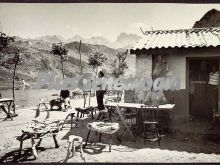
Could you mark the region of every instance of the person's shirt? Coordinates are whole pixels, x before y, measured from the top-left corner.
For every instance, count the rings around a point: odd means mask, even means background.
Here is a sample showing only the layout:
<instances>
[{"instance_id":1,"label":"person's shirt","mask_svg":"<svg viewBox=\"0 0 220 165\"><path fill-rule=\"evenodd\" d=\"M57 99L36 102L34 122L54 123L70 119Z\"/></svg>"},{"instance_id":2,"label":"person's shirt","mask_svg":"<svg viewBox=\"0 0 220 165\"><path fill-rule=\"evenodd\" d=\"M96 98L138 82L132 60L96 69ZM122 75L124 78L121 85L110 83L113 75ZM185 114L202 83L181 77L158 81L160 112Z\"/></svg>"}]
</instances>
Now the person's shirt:
<instances>
[{"instance_id":1,"label":"person's shirt","mask_svg":"<svg viewBox=\"0 0 220 165\"><path fill-rule=\"evenodd\" d=\"M102 82L103 83L101 83L97 86L98 88L98 90L96 90L96 94L99 95L104 95L106 92L106 88L104 91L103 89L102 85L103 86L104 77L103 77L101 78L100 78Z\"/></svg>"},{"instance_id":2,"label":"person's shirt","mask_svg":"<svg viewBox=\"0 0 220 165\"><path fill-rule=\"evenodd\" d=\"M212 71L209 76L209 80L208 84L213 85L218 85L219 77L219 72L217 71L213 73Z\"/></svg>"},{"instance_id":3,"label":"person's shirt","mask_svg":"<svg viewBox=\"0 0 220 165\"><path fill-rule=\"evenodd\" d=\"M167 103L167 100L163 93L153 92L148 92L146 97L144 101L144 104L147 105L162 105Z\"/></svg>"}]
</instances>

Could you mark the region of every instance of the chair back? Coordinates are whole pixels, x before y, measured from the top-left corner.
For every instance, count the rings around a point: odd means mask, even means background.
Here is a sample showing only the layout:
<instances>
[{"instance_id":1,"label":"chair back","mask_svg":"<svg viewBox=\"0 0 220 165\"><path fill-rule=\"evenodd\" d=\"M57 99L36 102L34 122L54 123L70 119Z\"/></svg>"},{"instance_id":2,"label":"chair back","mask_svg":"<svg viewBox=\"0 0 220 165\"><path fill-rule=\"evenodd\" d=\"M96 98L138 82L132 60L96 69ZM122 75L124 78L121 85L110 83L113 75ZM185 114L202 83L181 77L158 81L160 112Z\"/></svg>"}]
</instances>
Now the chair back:
<instances>
[{"instance_id":1,"label":"chair back","mask_svg":"<svg viewBox=\"0 0 220 165\"><path fill-rule=\"evenodd\" d=\"M125 121L128 123L135 124L136 122L136 120L137 114L133 113L128 113L130 114L124 114L125 118Z\"/></svg>"},{"instance_id":2,"label":"chair back","mask_svg":"<svg viewBox=\"0 0 220 165\"><path fill-rule=\"evenodd\" d=\"M141 108L141 114L144 122L145 121L154 122L158 122L158 106L154 106L142 105Z\"/></svg>"}]
</instances>

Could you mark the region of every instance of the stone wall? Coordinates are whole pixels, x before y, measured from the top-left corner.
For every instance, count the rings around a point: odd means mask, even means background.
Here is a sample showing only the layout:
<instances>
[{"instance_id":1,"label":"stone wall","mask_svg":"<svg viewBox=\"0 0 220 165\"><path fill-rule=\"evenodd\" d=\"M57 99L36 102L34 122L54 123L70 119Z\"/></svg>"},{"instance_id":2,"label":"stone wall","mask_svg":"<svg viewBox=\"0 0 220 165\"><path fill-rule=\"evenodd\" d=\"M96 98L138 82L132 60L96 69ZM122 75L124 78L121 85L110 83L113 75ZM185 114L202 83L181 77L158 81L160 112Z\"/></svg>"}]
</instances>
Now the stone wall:
<instances>
[{"instance_id":1,"label":"stone wall","mask_svg":"<svg viewBox=\"0 0 220 165\"><path fill-rule=\"evenodd\" d=\"M136 71L136 77L142 77L144 78L153 76L152 75L152 55L142 54L136 56L136 63L135 67ZM125 91L125 96L124 98L125 102L129 103L140 102L144 99L145 94L143 92L139 92L130 90L129 91Z\"/></svg>"}]
</instances>

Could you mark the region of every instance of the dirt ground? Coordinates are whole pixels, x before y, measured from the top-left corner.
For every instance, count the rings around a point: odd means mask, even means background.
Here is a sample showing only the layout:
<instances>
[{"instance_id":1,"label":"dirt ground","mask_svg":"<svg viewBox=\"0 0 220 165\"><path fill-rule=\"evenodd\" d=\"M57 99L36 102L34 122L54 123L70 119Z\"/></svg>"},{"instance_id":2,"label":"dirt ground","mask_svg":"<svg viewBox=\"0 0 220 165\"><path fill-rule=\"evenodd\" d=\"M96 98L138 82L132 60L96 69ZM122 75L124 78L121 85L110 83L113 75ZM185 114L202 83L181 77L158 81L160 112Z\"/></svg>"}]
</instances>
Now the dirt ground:
<instances>
[{"instance_id":1,"label":"dirt ground","mask_svg":"<svg viewBox=\"0 0 220 165\"><path fill-rule=\"evenodd\" d=\"M21 158L20 156L19 160L17 156L19 147L19 142L15 137L21 135L21 131L27 127L27 126L35 116L36 104L29 105L30 101L28 105L17 109L18 116L12 120L3 121L5 114L0 110L0 133L1 137L0 146L0 163L13 162L26 162L30 163L41 162L84 162L162 162L166 163L173 162L179 163L186 162L220 162L220 151L219 144L199 137L195 138L190 137L186 138L178 136L174 138L172 135L166 134L162 138L160 147L156 142L149 142L145 145L142 138L138 137L135 142L126 134L122 139L121 143L117 141L116 137L113 137L112 142L112 151L109 153L108 139L104 134L100 142L98 142L98 136L92 131L89 141L90 142L84 150L85 160L80 157L80 152L77 151L75 156L73 158L68 152L68 139L69 135L77 135L83 137L84 143L88 132L86 124L92 121L91 117L78 121L79 127L70 128L70 124L65 124L64 129L59 132L58 136L59 148L55 148L53 140L51 136L44 138L41 145L38 149L38 156L36 160L34 157L31 148L31 143L29 139L24 142ZM64 120L68 113L73 112L75 107L83 107L83 99L72 99L71 101L72 109L70 109L66 112L60 111L51 111L49 120ZM44 119L46 113L42 111L38 119ZM96 99L92 97L91 105L96 105ZM120 128L119 132L120 134L124 128ZM37 97L32 99L38 100ZM46 95L51 96L51 93Z\"/></svg>"}]
</instances>

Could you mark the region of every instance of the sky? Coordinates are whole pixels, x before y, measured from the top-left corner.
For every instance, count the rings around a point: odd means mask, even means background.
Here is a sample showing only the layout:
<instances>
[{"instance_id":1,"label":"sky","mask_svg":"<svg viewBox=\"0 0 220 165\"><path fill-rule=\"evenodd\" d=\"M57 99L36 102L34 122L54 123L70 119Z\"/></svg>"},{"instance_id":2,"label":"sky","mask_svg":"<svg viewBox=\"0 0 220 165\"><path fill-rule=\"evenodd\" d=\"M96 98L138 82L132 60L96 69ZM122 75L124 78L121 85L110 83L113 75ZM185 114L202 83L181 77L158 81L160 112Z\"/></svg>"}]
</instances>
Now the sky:
<instances>
[{"instance_id":1,"label":"sky","mask_svg":"<svg viewBox=\"0 0 220 165\"><path fill-rule=\"evenodd\" d=\"M59 35L67 39L77 35L79 35L85 38L89 38L93 36L102 36L111 41L115 41L119 34L123 32L141 35L140 26L144 30L182 29L191 28L195 21L199 20L207 11L214 8L220 11L220 4L177 4L133 3L81 3L76 3L66 4L62 3L58 4L54 3L50 4L46 3L42 4L21 3L23 4L15 3L0 3L0 22L2 29L6 34L19 36L25 38L33 38L45 35Z\"/></svg>"}]
</instances>

